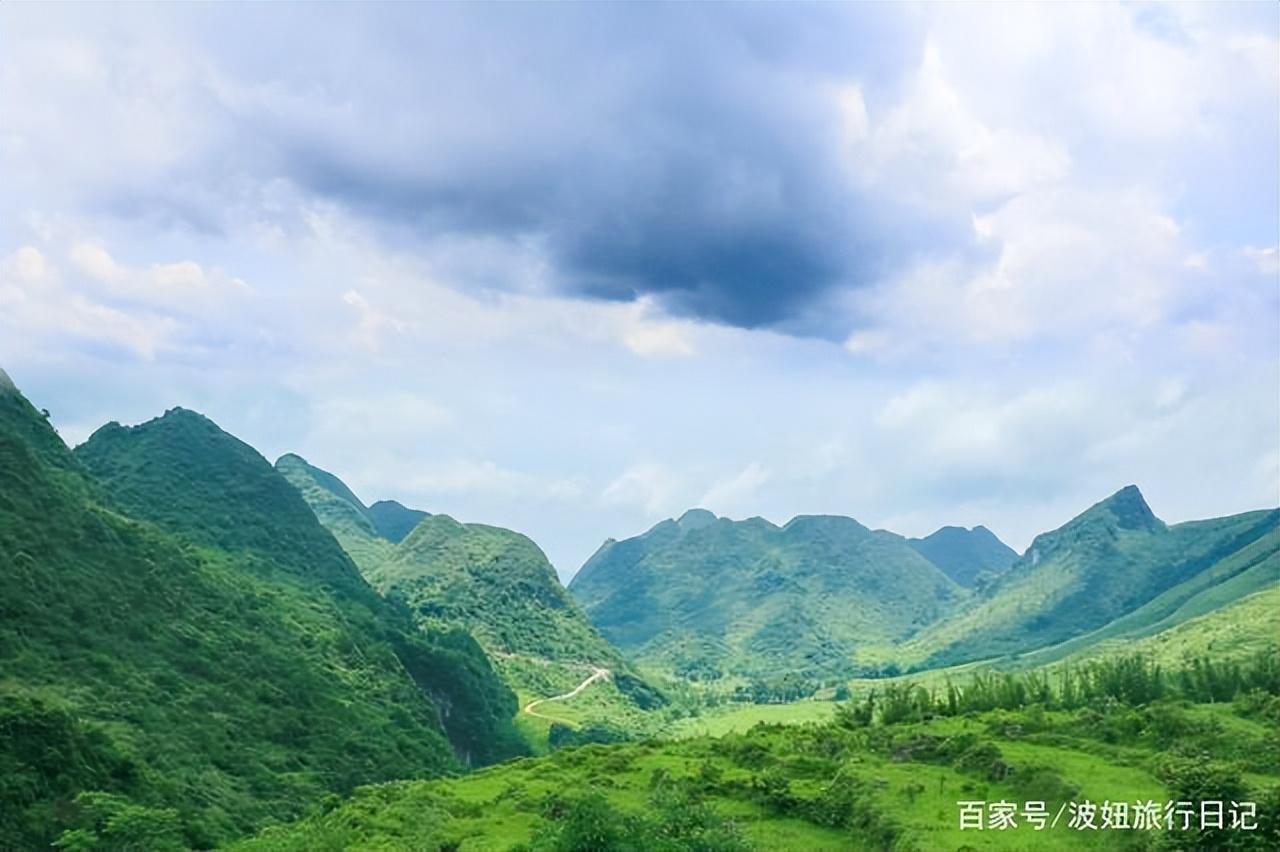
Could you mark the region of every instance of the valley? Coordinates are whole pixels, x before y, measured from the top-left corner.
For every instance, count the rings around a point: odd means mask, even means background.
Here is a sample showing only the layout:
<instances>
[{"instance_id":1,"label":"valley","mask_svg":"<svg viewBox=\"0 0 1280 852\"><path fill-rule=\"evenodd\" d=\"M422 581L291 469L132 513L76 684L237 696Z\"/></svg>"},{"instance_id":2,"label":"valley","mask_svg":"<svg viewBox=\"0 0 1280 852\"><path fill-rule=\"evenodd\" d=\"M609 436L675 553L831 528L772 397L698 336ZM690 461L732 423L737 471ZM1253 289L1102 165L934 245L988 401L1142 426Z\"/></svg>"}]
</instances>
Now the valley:
<instances>
[{"instance_id":1,"label":"valley","mask_svg":"<svg viewBox=\"0 0 1280 852\"><path fill-rule=\"evenodd\" d=\"M837 516L799 516L782 525L691 510L630 539L608 540L565 587L538 545L522 534L380 499L367 505L337 476L291 453L272 463L201 415L181 408L132 428L109 423L72 451L7 378L0 382L0 572L0 845L6 848L311 850L316 849L963 849L973 842L956 821L958 800L1141 801L1213 796L1259 802L1258 829L1231 836L1232 849L1274 848L1280 752L1280 509L1168 526L1129 485L1014 553L985 528L948 527L914 540ZM1225 835L1024 830L982 834L983 848L1213 848Z\"/></svg>"}]
</instances>

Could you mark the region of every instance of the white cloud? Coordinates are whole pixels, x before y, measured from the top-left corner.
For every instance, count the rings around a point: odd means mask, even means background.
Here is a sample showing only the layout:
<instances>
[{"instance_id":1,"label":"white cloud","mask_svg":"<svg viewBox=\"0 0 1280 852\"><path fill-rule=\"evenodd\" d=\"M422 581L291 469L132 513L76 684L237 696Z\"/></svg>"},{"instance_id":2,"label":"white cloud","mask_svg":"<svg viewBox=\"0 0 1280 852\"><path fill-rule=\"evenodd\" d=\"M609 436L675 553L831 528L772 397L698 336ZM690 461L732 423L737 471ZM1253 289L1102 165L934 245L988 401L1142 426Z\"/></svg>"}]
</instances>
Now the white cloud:
<instances>
[{"instance_id":1,"label":"white cloud","mask_svg":"<svg viewBox=\"0 0 1280 852\"><path fill-rule=\"evenodd\" d=\"M99 244L88 242L80 242L73 246L70 255L70 260L75 267L88 276L102 282L112 284L118 282L125 277L125 273L115 262L109 253Z\"/></svg>"},{"instance_id":2,"label":"white cloud","mask_svg":"<svg viewBox=\"0 0 1280 852\"><path fill-rule=\"evenodd\" d=\"M849 154L854 172L867 184L892 186L894 194L927 207L982 203L1063 178L1070 168L1070 156L1062 146L1037 133L1010 127L992 127L976 115L950 81L939 48L931 41L925 45L923 62L906 97L880 118L873 117L868 128L865 114L858 114L859 99L851 103L847 92L841 95L839 104L850 146Z\"/></svg>"},{"instance_id":3,"label":"white cloud","mask_svg":"<svg viewBox=\"0 0 1280 852\"><path fill-rule=\"evenodd\" d=\"M854 232L861 218L903 206L923 208L939 233L907 264L886 263L870 288L842 290L824 304L854 328L841 345L731 328L667 314L656 301L606 302L555 295L555 254L544 235L521 226L522 210L493 233L458 233L407 208L402 230L379 228L359 198L345 207L307 193L246 128L277 120L316 146L317 170L360 145L433 176L437 149L416 150L417 120L449 133L448 110L422 118L385 86L372 102L279 77L278 45L267 63L246 70L218 38L195 39L177 20L138 15L118 30L111 18L0 7L21 37L0 57L0 358L39 403L65 414L73 434L137 412L158 413L181 399L242 432L256 446L303 452L369 497L396 499L528 532L570 569L606 535L631 534L704 501L719 512L785 519L798 512L847 512L870 524L924 534L943 523L985 523L1018 543L1132 480L1170 520L1241 510L1275 499L1278 403L1276 291L1257 274L1277 275L1272 213L1246 206L1242 192L1274 176L1275 108L1279 85L1275 29L1235 24L1221 6L927 6L909 14L927 37L884 48L884 69L827 76L817 65L797 66L793 78L825 97L826 121L788 125L771 141L822 127L847 156L848 174L831 176L830 204L850 203ZM713 203L787 210L786 183L751 164L723 169ZM792 79L786 50L758 61L780 64L765 77L750 77L734 97L767 97L796 90L751 90L750 81ZM526 141L485 126L476 162ZM606 77L592 83L608 104L626 104ZM395 55L375 59L388 80L398 77ZM859 234L822 233L834 245Z\"/></svg>"},{"instance_id":4,"label":"white cloud","mask_svg":"<svg viewBox=\"0 0 1280 852\"><path fill-rule=\"evenodd\" d=\"M1244 256L1254 263L1258 271L1264 274L1273 276L1280 271L1280 247L1275 246L1263 248L1248 246L1243 250Z\"/></svg>"},{"instance_id":5,"label":"white cloud","mask_svg":"<svg viewBox=\"0 0 1280 852\"><path fill-rule=\"evenodd\" d=\"M772 479L772 473L757 462L753 461L732 476L716 481L697 503L721 515L736 515L753 514L756 508L760 506L760 489Z\"/></svg>"},{"instance_id":6,"label":"white cloud","mask_svg":"<svg viewBox=\"0 0 1280 852\"><path fill-rule=\"evenodd\" d=\"M35 247L25 246L0 261L0 334L5 346L0 353L12 357L26 349L36 350L42 347L105 344L149 361L170 343L176 329L171 319L149 313L126 312L98 303L67 287L58 272Z\"/></svg>"},{"instance_id":7,"label":"white cloud","mask_svg":"<svg viewBox=\"0 0 1280 852\"><path fill-rule=\"evenodd\" d=\"M647 462L632 465L604 488L601 497L606 503L637 507L650 517L655 517L676 514L685 508L679 495L685 491L684 479L662 464Z\"/></svg>"}]
</instances>

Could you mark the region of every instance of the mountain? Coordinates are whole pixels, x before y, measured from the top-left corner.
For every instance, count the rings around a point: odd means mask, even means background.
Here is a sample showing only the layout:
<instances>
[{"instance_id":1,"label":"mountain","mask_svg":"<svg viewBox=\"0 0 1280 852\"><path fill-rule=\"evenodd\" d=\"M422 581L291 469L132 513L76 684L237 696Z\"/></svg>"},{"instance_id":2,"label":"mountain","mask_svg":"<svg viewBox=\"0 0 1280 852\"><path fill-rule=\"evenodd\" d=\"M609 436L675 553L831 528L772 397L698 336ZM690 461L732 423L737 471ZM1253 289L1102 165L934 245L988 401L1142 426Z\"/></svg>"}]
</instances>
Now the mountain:
<instances>
[{"instance_id":1,"label":"mountain","mask_svg":"<svg viewBox=\"0 0 1280 852\"><path fill-rule=\"evenodd\" d=\"M1215 663L1236 663L1245 661L1265 651L1274 660L1280 652L1280 582L1274 577L1262 588L1215 608L1183 618L1166 627L1157 626L1132 632L1112 631L1089 635L1089 642L1071 642L1022 656L1021 661L1029 665L1040 665L1061 660L1067 665L1078 666L1089 660L1141 655L1162 665L1168 670L1177 670L1196 658L1209 658Z\"/></svg>"},{"instance_id":2,"label":"mountain","mask_svg":"<svg viewBox=\"0 0 1280 852\"><path fill-rule=\"evenodd\" d=\"M980 574L994 575L1003 572L1017 560L1018 554L1006 545L984 526L977 526L971 529L953 526L944 526L927 537L910 539L908 543L919 553L942 570L950 578L962 586L972 588Z\"/></svg>"},{"instance_id":3,"label":"mountain","mask_svg":"<svg viewBox=\"0 0 1280 852\"><path fill-rule=\"evenodd\" d=\"M200 416L179 410L132 430L109 425L74 455L7 378L0 384L0 774L0 848L45 848L86 812L73 798L84 792L115 815L106 826L77 828L77 848L85 848L100 828L121 848L208 848L268 823L299 816L322 796L376 781L454 772L466 762L500 759L521 749L510 723L516 700L493 674L478 646L462 633L422 636L403 614L377 596L291 488L256 454Z\"/></svg>"},{"instance_id":4,"label":"mountain","mask_svg":"<svg viewBox=\"0 0 1280 852\"><path fill-rule=\"evenodd\" d=\"M1155 516L1137 488L1129 485L1056 530L1038 536L1023 556L996 580L964 611L921 632L897 652L899 661L922 669L1024 653L1075 640L1062 653L1075 651L1091 640L1148 634L1230 602L1276 581L1280 568L1280 510L1258 511L1224 518L1167 526Z\"/></svg>"},{"instance_id":5,"label":"mountain","mask_svg":"<svg viewBox=\"0 0 1280 852\"><path fill-rule=\"evenodd\" d=\"M410 617L378 594L291 484L254 450L197 413L177 408L154 420L129 429L113 423L100 428L73 454L126 512L195 544L217 548L237 557L245 568L271 579L302 579L331 597L335 615L370 638L382 634L399 650L401 667L409 668L407 657L414 656L413 665L438 673L437 681L418 685L435 698L444 731L465 763L488 762L517 751L515 734L507 723L512 697L493 676L481 649L464 634L446 630L424 634L416 630ZM335 478L329 486L345 489Z\"/></svg>"},{"instance_id":6,"label":"mountain","mask_svg":"<svg viewBox=\"0 0 1280 852\"><path fill-rule=\"evenodd\" d=\"M368 507L367 515L380 536L394 543L398 543L404 539L420 521L429 516L426 512L406 507L394 500L381 500Z\"/></svg>"},{"instance_id":7,"label":"mountain","mask_svg":"<svg viewBox=\"0 0 1280 852\"><path fill-rule=\"evenodd\" d=\"M405 606L423 627L454 627L468 630L494 659L494 663L514 687L537 698L569 690L596 666L611 669L614 685L643 706L659 700L592 625L562 585L544 553L528 537L500 527L461 523L443 514L423 516L408 534L396 539L411 510L383 507L381 530L360 511L361 503L336 477L291 454L278 459L277 470L297 489L378 591Z\"/></svg>"},{"instance_id":8,"label":"mountain","mask_svg":"<svg viewBox=\"0 0 1280 852\"><path fill-rule=\"evenodd\" d=\"M846 675L852 668L851 657L863 646L894 643L938 619L966 596L964 591L899 535L870 530L848 517L798 516L781 528L758 517L736 522L702 510L691 510L676 520L665 520L637 538L606 542L575 576L569 587L605 637L642 662L686 678L714 680L726 674L758 679L792 676L822 677Z\"/></svg>"}]
</instances>

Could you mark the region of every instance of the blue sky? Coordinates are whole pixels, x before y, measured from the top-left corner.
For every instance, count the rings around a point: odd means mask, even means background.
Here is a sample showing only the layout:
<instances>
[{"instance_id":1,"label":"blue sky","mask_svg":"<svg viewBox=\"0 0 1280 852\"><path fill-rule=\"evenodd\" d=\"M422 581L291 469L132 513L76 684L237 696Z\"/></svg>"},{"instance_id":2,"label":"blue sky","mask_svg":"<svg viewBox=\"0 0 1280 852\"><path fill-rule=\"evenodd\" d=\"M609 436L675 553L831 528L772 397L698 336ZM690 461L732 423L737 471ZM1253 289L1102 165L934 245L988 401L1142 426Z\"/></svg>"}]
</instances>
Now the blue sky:
<instances>
[{"instance_id":1,"label":"blue sky","mask_svg":"<svg viewBox=\"0 0 1280 852\"><path fill-rule=\"evenodd\" d=\"M1280 118L1280 12L1275 5L634 5L66 6L1 4L0 33L0 362L73 444L107 421L140 422L178 404L202 411L270 457L291 450L338 474L369 502L383 497L529 533L567 577L606 536L625 537L696 504L733 517L836 513L916 536L945 524L986 524L1016 548L1125 484L1137 483L1166 521L1216 515L1280 503Z\"/></svg>"}]
</instances>

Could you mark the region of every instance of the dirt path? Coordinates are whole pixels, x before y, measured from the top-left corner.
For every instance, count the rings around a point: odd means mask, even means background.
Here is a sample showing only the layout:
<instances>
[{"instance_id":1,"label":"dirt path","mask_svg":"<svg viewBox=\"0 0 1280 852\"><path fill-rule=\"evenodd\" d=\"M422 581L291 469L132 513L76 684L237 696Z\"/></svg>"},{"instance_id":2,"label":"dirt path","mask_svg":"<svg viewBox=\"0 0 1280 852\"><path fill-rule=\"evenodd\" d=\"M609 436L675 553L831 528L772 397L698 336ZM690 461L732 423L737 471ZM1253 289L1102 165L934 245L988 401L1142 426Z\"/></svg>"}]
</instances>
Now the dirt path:
<instances>
[{"instance_id":1,"label":"dirt path","mask_svg":"<svg viewBox=\"0 0 1280 852\"><path fill-rule=\"evenodd\" d=\"M563 721L537 712L534 708L544 703L555 701L562 701L570 699L576 696L591 684L599 680L605 679L611 676L610 670L598 667L592 667L592 673L571 691L560 695L534 700L523 706L522 711L528 715L553 721Z\"/></svg>"}]
</instances>

